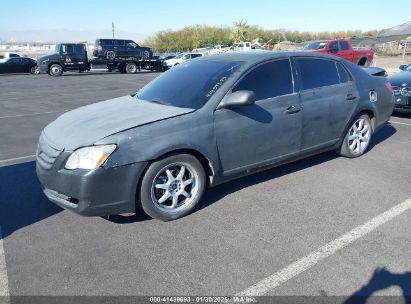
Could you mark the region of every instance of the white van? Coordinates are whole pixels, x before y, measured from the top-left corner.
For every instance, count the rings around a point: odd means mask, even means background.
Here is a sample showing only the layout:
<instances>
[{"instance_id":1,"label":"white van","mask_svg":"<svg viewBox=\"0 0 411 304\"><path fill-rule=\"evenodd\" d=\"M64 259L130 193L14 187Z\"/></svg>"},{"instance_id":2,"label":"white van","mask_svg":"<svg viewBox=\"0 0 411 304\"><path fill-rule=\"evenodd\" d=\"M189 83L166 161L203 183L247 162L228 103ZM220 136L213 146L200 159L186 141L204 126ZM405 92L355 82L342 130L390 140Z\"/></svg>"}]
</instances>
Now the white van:
<instances>
[{"instance_id":1,"label":"white van","mask_svg":"<svg viewBox=\"0 0 411 304\"><path fill-rule=\"evenodd\" d=\"M251 42L240 42L236 44L234 50L237 51L251 50L252 49L252 45Z\"/></svg>"}]
</instances>

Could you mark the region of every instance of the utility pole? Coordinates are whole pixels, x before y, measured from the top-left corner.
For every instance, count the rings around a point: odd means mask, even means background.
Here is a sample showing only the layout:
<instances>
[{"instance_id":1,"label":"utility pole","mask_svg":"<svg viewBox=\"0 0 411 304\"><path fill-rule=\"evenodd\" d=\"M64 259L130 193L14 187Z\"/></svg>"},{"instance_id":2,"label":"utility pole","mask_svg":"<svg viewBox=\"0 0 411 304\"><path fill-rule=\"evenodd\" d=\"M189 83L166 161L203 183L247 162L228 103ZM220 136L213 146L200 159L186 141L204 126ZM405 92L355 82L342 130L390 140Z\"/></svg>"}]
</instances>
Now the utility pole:
<instances>
[{"instance_id":1,"label":"utility pole","mask_svg":"<svg viewBox=\"0 0 411 304\"><path fill-rule=\"evenodd\" d=\"M115 37L115 31L114 22L112 22L112 34L113 40Z\"/></svg>"}]
</instances>

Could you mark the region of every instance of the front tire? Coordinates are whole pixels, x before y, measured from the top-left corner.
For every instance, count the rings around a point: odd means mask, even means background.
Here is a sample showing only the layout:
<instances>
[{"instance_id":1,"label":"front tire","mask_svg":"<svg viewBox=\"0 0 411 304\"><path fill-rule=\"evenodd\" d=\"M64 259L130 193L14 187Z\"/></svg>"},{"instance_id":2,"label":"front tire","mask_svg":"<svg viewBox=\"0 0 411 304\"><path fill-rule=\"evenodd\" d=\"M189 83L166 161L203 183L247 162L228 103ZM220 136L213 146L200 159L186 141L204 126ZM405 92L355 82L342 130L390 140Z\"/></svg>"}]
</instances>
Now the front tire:
<instances>
[{"instance_id":1,"label":"front tire","mask_svg":"<svg viewBox=\"0 0 411 304\"><path fill-rule=\"evenodd\" d=\"M145 173L142 180L139 193L139 202L143 210L151 217L164 221L174 220L182 217L190 213L197 205L200 201L205 190L206 182L205 171L198 159L191 155L187 154L177 154L157 160L151 164Z\"/></svg>"},{"instance_id":2,"label":"front tire","mask_svg":"<svg viewBox=\"0 0 411 304\"><path fill-rule=\"evenodd\" d=\"M57 64L54 64L50 66L49 71L49 75L54 77L61 76L63 73L63 69L61 65Z\"/></svg>"},{"instance_id":3,"label":"front tire","mask_svg":"<svg viewBox=\"0 0 411 304\"><path fill-rule=\"evenodd\" d=\"M368 115L363 114L357 117L349 128L345 136L341 146L337 151L337 153L345 157L352 158L358 157L364 154L368 147L371 140L373 134L373 130L371 121Z\"/></svg>"}]
</instances>

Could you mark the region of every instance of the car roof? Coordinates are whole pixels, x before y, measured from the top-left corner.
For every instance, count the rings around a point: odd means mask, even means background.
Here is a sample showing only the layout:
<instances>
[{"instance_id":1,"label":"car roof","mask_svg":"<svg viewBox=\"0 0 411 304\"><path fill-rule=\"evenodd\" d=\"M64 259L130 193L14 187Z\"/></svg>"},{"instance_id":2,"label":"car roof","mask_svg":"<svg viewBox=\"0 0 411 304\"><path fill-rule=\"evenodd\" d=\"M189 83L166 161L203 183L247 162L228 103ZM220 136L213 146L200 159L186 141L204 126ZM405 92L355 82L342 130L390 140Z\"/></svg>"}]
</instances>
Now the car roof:
<instances>
[{"instance_id":1,"label":"car roof","mask_svg":"<svg viewBox=\"0 0 411 304\"><path fill-rule=\"evenodd\" d=\"M313 52L295 51L279 51L257 50L251 51L240 51L220 54L204 56L197 60L205 60L228 61L241 61L253 64L265 61L272 59L295 56L300 57L320 58L336 60L337 61L341 61L342 59L338 57L320 53Z\"/></svg>"}]
</instances>

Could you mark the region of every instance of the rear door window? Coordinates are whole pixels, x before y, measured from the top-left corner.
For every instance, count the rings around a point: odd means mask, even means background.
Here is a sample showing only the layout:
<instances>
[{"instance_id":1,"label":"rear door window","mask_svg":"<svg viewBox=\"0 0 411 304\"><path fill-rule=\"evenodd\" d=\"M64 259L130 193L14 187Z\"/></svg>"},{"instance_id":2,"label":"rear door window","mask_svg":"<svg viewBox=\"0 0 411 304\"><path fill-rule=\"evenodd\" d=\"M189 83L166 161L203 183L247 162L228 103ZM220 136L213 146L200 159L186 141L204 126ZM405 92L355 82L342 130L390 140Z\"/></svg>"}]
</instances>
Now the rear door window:
<instances>
[{"instance_id":1,"label":"rear door window","mask_svg":"<svg viewBox=\"0 0 411 304\"><path fill-rule=\"evenodd\" d=\"M303 90L307 90L317 88L339 84L340 80L335 61L323 59L311 58L296 58L297 63L299 67L300 72L300 76L301 86Z\"/></svg>"},{"instance_id":2,"label":"rear door window","mask_svg":"<svg viewBox=\"0 0 411 304\"><path fill-rule=\"evenodd\" d=\"M289 59L283 59L263 64L250 72L234 87L233 92L243 90L254 91L257 100L261 100L293 93L293 81L290 63Z\"/></svg>"},{"instance_id":3,"label":"rear door window","mask_svg":"<svg viewBox=\"0 0 411 304\"><path fill-rule=\"evenodd\" d=\"M349 46L348 42L344 41L340 41L339 43L340 47L341 50L345 51L349 50Z\"/></svg>"},{"instance_id":4,"label":"rear door window","mask_svg":"<svg viewBox=\"0 0 411 304\"><path fill-rule=\"evenodd\" d=\"M349 74L345 68L343 67L341 63L337 63L337 68L340 80L341 83L345 83L352 80Z\"/></svg>"}]
</instances>

